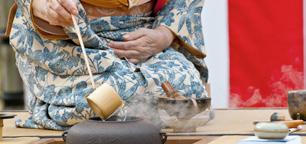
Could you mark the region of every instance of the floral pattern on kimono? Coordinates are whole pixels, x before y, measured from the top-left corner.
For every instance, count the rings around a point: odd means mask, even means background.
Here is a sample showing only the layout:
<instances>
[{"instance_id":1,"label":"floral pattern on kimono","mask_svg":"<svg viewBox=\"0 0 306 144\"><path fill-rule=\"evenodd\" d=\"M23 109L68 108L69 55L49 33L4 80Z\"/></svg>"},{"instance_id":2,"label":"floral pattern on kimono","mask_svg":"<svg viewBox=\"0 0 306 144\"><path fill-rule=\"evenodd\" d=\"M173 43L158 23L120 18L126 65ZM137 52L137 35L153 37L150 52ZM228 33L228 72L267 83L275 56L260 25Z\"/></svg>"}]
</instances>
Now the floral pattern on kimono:
<instances>
[{"instance_id":1,"label":"floral pattern on kimono","mask_svg":"<svg viewBox=\"0 0 306 144\"><path fill-rule=\"evenodd\" d=\"M164 81L169 81L173 86L177 90L183 95L187 97L196 97L198 98L207 96L203 82L207 80L207 71L203 59L197 58L181 47L177 49L170 47L143 62L136 65L129 62L125 59L118 58L107 44L110 40L117 41L122 41L122 37L125 33L133 31L139 28L154 28L160 25L164 25L168 27L182 40L190 46L204 53L204 41L202 33L200 15L203 3L203 0L170 0L166 6L160 11L156 17L146 14L134 16L117 16L103 17L92 20L88 19L82 5L78 3L79 14L77 18L78 23L90 62L90 67L92 71L96 85L107 83L113 87L127 104L133 96L157 96L164 95L161 85ZM31 0L17 0L18 8L14 21L12 30L10 36L10 42L16 53L16 62L27 91L28 91L28 106L31 116L26 120L17 120L15 124L19 127L34 128L41 128L57 130L65 130L81 121L88 119L95 115L88 105L85 98L94 90L91 84L80 46L79 47L77 36L72 26L64 29L69 36L70 40L52 40L42 38L36 31L31 21L30 6Z\"/></svg>"}]
</instances>

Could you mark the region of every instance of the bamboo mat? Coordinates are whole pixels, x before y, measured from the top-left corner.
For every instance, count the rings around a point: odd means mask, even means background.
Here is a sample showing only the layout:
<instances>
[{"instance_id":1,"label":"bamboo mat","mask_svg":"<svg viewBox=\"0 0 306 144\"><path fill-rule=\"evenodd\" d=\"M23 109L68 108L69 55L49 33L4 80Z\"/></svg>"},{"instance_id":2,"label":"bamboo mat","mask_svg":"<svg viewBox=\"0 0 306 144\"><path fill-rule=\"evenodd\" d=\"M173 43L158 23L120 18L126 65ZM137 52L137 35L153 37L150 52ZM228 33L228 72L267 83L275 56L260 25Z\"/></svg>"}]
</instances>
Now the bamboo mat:
<instances>
[{"instance_id":1,"label":"bamboo mat","mask_svg":"<svg viewBox=\"0 0 306 144\"><path fill-rule=\"evenodd\" d=\"M204 126L197 128L197 132L191 133L171 133L171 130L166 130L169 136L211 136L234 135L253 135L253 126L254 128L253 121L264 121L269 120L270 116L273 112L278 112L285 115L288 119L290 118L287 109L219 109L215 111L215 118ZM16 128L14 123L14 119L4 120L3 136L7 137L26 136L36 136L40 137L55 136L61 136L62 131L54 131L50 130L34 129ZM30 115L26 112L7 112L11 114L16 114L18 118L26 119ZM297 134L301 134L306 135L306 130L304 127L303 130L298 132Z\"/></svg>"}]
</instances>

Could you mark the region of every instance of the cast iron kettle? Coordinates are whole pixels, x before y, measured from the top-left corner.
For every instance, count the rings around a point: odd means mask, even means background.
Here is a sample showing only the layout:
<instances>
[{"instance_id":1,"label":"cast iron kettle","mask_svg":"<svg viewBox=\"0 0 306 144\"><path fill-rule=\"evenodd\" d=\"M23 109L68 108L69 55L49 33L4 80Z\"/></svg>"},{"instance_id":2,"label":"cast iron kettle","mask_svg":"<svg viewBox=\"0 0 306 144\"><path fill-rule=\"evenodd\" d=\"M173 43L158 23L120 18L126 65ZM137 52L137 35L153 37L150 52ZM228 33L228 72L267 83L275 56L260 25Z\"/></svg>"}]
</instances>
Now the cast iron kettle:
<instances>
[{"instance_id":1,"label":"cast iron kettle","mask_svg":"<svg viewBox=\"0 0 306 144\"><path fill-rule=\"evenodd\" d=\"M67 144L164 144L167 138L165 134L160 132L160 128L158 128L154 125L140 118L136 117L127 117L126 121L114 121L115 117L110 119L107 121L103 121L99 118L94 118L90 120L82 122L72 127L67 131L63 133L63 138Z\"/></svg>"}]
</instances>

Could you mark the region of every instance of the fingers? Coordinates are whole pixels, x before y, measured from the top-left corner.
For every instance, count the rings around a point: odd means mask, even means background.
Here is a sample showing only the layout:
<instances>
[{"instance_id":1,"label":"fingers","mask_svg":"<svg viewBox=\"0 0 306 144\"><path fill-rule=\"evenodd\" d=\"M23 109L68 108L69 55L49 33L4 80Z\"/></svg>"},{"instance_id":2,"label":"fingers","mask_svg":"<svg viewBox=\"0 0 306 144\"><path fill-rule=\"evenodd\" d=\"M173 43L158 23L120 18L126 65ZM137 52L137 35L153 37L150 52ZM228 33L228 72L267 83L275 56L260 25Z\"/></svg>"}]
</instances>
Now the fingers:
<instances>
[{"instance_id":1,"label":"fingers","mask_svg":"<svg viewBox=\"0 0 306 144\"><path fill-rule=\"evenodd\" d=\"M77 15L78 13L78 11L76 3L74 0L57 0L68 12L74 15Z\"/></svg>"},{"instance_id":2,"label":"fingers","mask_svg":"<svg viewBox=\"0 0 306 144\"><path fill-rule=\"evenodd\" d=\"M152 46L155 46L154 43L152 44L150 39L151 38L147 36L153 31L150 29L142 28L132 32L128 33L125 35L124 36L125 41L112 41L109 43L109 47L110 47L114 50L115 54L119 57L125 57L131 62L135 64L136 64L142 61L142 60L146 60L149 57L153 55L156 50L152 49Z\"/></svg>"},{"instance_id":3,"label":"fingers","mask_svg":"<svg viewBox=\"0 0 306 144\"><path fill-rule=\"evenodd\" d=\"M48 17L48 22L52 25L61 25L59 24L60 22L58 20L59 15L58 17L58 15L54 10L50 9L48 11L49 19Z\"/></svg>"},{"instance_id":4,"label":"fingers","mask_svg":"<svg viewBox=\"0 0 306 144\"><path fill-rule=\"evenodd\" d=\"M67 20L62 19L62 18L57 12L50 8L49 10L48 8L48 17L47 21L50 23L48 24L60 26L65 26L69 25L69 22L65 21Z\"/></svg>"},{"instance_id":5,"label":"fingers","mask_svg":"<svg viewBox=\"0 0 306 144\"><path fill-rule=\"evenodd\" d=\"M52 12L56 12L58 17L57 19L62 23L64 24L62 25L71 25L72 23L72 21L70 13L61 5L56 1L54 0L50 3L50 8L54 11Z\"/></svg>"},{"instance_id":6,"label":"fingers","mask_svg":"<svg viewBox=\"0 0 306 144\"><path fill-rule=\"evenodd\" d=\"M136 59L128 59L128 61L130 61L132 63L136 64L140 62L140 60Z\"/></svg>"},{"instance_id":7,"label":"fingers","mask_svg":"<svg viewBox=\"0 0 306 144\"><path fill-rule=\"evenodd\" d=\"M137 46L140 46L140 43L136 40L137 41L133 41L121 42L118 41L114 42L116 41L111 41L109 44L110 47L113 48L117 49L126 50L136 49Z\"/></svg>"},{"instance_id":8,"label":"fingers","mask_svg":"<svg viewBox=\"0 0 306 144\"><path fill-rule=\"evenodd\" d=\"M129 41L138 39L145 35L146 35L146 34L148 30L149 29L141 28L133 32L130 32L126 34L123 36L126 41Z\"/></svg>"},{"instance_id":9,"label":"fingers","mask_svg":"<svg viewBox=\"0 0 306 144\"><path fill-rule=\"evenodd\" d=\"M121 58L124 57L128 58L129 59L138 59L140 56L140 52L135 50L127 50L113 49L116 55Z\"/></svg>"},{"instance_id":10,"label":"fingers","mask_svg":"<svg viewBox=\"0 0 306 144\"><path fill-rule=\"evenodd\" d=\"M48 22L52 25L64 26L68 26L72 24L71 12L73 14L77 14L77 6L75 0L33 0L33 2L32 7L34 16L36 16Z\"/></svg>"},{"instance_id":11,"label":"fingers","mask_svg":"<svg viewBox=\"0 0 306 144\"><path fill-rule=\"evenodd\" d=\"M127 58L129 62L136 64L140 62L141 61L139 57L139 54L141 54L137 51L131 50L125 51L127 50L120 50L114 49L115 54L119 57L121 58L123 57Z\"/></svg>"}]
</instances>

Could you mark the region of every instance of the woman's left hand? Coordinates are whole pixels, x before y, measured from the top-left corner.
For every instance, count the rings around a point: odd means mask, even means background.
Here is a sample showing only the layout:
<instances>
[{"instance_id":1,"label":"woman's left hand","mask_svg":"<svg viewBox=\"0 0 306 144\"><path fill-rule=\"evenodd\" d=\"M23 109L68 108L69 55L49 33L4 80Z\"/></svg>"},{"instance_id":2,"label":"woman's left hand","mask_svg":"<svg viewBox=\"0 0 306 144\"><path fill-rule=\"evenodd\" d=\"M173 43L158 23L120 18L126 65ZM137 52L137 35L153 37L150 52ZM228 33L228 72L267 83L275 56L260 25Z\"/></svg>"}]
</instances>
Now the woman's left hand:
<instances>
[{"instance_id":1,"label":"woman's left hand","mask_svg":"<svg viewBox=\"0 0 306 144\"><path fill-rule=\"evenodd\" d=\"M121 58L122 57L126 57L130 62L135 63L135 64L146 60L152 56L162 51L166 48L170 46L174 38L174 36L172 32L167 28L163 26L160 26L159 28L153 29L142 28L137 30L133 32L128 33L124 35L124 41L121 42L117 41L113 41L109 43L109 45L114 51L117 56Z\"/></svg>"}]
</instances>

